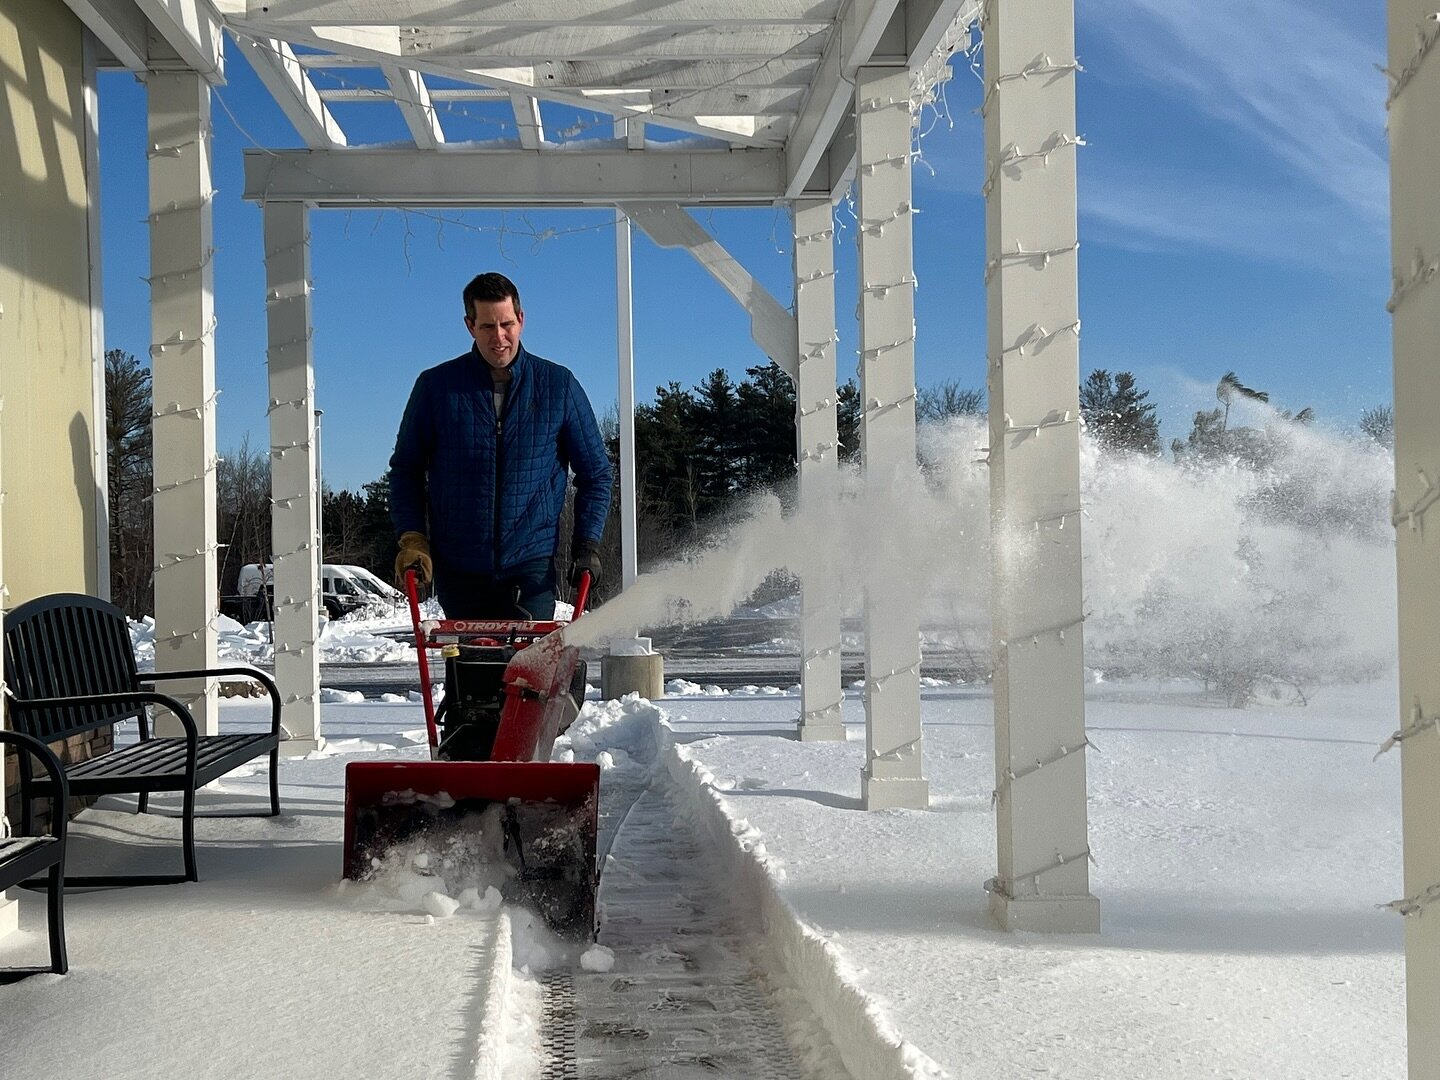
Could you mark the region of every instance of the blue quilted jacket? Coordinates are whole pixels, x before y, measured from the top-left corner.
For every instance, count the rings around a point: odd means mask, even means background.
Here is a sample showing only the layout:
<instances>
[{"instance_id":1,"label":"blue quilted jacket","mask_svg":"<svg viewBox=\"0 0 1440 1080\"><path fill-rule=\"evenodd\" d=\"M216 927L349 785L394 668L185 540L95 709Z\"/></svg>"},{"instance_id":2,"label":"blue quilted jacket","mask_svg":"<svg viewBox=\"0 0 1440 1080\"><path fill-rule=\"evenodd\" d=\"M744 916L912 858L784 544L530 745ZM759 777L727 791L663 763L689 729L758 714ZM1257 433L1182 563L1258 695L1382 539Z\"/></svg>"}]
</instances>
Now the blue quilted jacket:
<instances>
[{"instance_id":1,"label":"blue quilted jacket","mask_svg":"<svg viewBox=\"0 0 1440 1080\"><path fill-rule=\"evenodd\" d=\"M613 481L611 465L591 406L578 381L567 368L526 352L522 344L512 365L513 377L504 400L503 416L496 417L490 368L476 349L420 374L404 412L390 464L390 510L396 534L414 530L428 536L437 570L452 569L501 577L525 561L555 555L569 468L575 472L575 537L599 541L608 511Z\"/></svg>"}]
</instances>

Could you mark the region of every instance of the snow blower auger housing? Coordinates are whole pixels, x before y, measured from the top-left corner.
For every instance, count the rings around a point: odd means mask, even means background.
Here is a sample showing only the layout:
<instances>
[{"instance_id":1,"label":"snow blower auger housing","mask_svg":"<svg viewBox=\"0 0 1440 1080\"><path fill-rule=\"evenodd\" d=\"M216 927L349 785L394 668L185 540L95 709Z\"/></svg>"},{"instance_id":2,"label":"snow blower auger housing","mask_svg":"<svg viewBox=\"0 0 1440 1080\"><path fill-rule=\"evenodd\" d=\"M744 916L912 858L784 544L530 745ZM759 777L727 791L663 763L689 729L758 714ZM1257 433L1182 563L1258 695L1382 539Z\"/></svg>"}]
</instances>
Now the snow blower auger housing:
<instances>
[{"instance_id":1,"label":"snow blower auger housing","mask_svg":"<svg viewBox=\"0 0 1440 1080\"><path fill-rule=\"evenodd\" d=\"M548 760L556 737L574 719L584 698L585 670L575 648L564 643L563 623L492 620L421 621L413 570L406 575L420 671L431 761L351 762L346 768L344 877L362 881L383 864L382 856L398 844L431 836L440 844L479 830L495 833L476 847L502 853L494 870L505 898L532 907L558 935L577 940L594 937L599 766L591 763L553 763ZM445 661L445 697L438 712L433 704L428 653L440 649ZM583 611L589 583L587 576L576 599L576 613Z\"/></svg>"}]
</instances>

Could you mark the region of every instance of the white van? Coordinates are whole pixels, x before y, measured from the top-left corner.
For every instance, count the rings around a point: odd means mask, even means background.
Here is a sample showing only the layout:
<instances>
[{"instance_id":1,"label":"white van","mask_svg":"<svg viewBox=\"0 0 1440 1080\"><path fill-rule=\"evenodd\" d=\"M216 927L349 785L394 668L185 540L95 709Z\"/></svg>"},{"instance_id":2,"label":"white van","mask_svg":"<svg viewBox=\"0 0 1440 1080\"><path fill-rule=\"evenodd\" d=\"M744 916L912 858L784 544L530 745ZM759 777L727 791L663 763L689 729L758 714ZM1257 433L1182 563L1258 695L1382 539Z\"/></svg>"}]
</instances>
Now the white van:
<instances>
[{"instance_id":1,"label":"white van","mask_svg":"<svg viewBox=\"0 0 1440 1080\"><path fill-rule=\"evenodd\" d=\"M403 594L363 567L344 564L323 564L321 568L321 584L322 602L329 618L338 619L355 610L380 602L393 606L403 600ZM245 564L240 570L237 582L237 590L241 598L260 596L261 590L271 591L273 584L273 568L271 564Z\"/></svg>"}]
</instances>

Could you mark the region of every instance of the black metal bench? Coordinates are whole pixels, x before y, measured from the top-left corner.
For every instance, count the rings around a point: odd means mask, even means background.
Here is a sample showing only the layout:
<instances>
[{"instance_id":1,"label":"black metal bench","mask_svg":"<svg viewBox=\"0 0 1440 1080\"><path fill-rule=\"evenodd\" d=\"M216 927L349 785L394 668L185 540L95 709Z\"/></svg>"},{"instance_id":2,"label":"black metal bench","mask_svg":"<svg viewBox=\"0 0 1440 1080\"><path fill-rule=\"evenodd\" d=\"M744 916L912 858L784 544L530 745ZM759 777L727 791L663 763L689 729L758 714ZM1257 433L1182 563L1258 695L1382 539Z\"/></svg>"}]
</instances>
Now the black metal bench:
<instances>
[{"instance_id":1,"label":"black metal bench","mask_svg":"<svg viewBox=\"0 0 1440 1080\"><path fill-rule=\"evenodd\" d=\"M11 727L48 744L134 719L138 725L138 742L63 768L70 795L80 797L127 793L138 794L138 813L146 813L151 792L183 792L182 826L185 873L181 875L66 876L65 884L76 887L173 883L198 880L195 857L194 824L196 790L258 756L270 754L270 816L279 815L278 762L281 733L281 698L272 678L250 667L233 667L138 674L124 613L110 603L82 594L54 594L26 602L4 618L5 677ZM235 674L263 683L272 702L272 724L268 733L201 735L187 707L176 698L144 688L158 681ZM22 833L31 834L34 799L51 799L54 818L68 811L57 780L33 775L28 755L19 756ZM146 706L160 706L178 719L185 732L179 737L151 737Z\"/></svg>"},{"instance_id":2,"label":"black metal bench","mask_svg":"<svg viewBox=\"0 0 1440 1080\"><path fill-rule=\"evenodd\" d=\"M21 967L0 969L0 984L12 983L30 975L47 972L63 974L68 970L63 923L63 878L66 842L66 814L53 814L50 836L0 836L0 892L25 882L35 874L48 870L48 924L51 967ZM14 747L23 759L32 756L40 761L58 790L60 806L68 803L68 788L62 766L58 758L46 745L20 732L0 730L0 751L7 745Z\"/></svg>"}]
</instances>

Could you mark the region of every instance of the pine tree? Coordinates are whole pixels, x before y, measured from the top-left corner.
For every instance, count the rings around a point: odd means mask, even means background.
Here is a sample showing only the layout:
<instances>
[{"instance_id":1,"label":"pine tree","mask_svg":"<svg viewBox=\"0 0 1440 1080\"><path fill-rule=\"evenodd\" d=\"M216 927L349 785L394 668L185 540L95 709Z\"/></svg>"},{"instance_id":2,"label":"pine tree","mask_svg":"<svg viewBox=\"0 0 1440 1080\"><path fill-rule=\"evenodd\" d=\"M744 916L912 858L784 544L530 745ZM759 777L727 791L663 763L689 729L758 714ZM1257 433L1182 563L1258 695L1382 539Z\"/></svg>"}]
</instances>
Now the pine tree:
<instances>
[{"instance_id":1,"label":"pine tree","mask_svg":"<svg viewBox=\"0 0 1440 1080\"><path fill-rule=\"evenodd\" d=\"M735 462L740 442L743 421L736 387L723 369L716 369L697 387L694 418L698 428L696 456L699 474L701 516L709 514L722 505L736 492L739 482Z\"/></svg>"},{"instance_id":2,"label":"pine tree","mask_svg":"<svg viewBox=\"0 0 1440 1080\"><path fill-rule=\"evenodd\" d=\"M795 395L794 384L778 365L770 364L747 369L747 379L740 384L737 394L743 419L740 465L744 488L748 490L776 485L792 479L796 466Z\"/></svg>"},{"instance_id":3,"label":"pine tree","mask_svg":"<svg viewBox=\"0 0 1440 1080\"><path fill-rule=\"evenodd\" d=\"M845 463L852 463L858 461L860 456L860 422L861 414L859 390L855 380L851 379L839 387L837 399L837 437L840 445L839 460Z\"/></svg>"},{"instance_id":4,"label":"pine tree","mask_svg":"<svg viewBox=\"0 0 1440 1080\"><path fill-rule=\"evenodd\" d=\"M1149 391L1138 390L1132 372L1119 372L1113 378L1104 368L1092 371L1080 388L1080 407L1091 435L1105 450L1130 452L1154 456L1160 453L1159 428L1155 405L1148 403Z\"/></svg>"}]
</instances>

